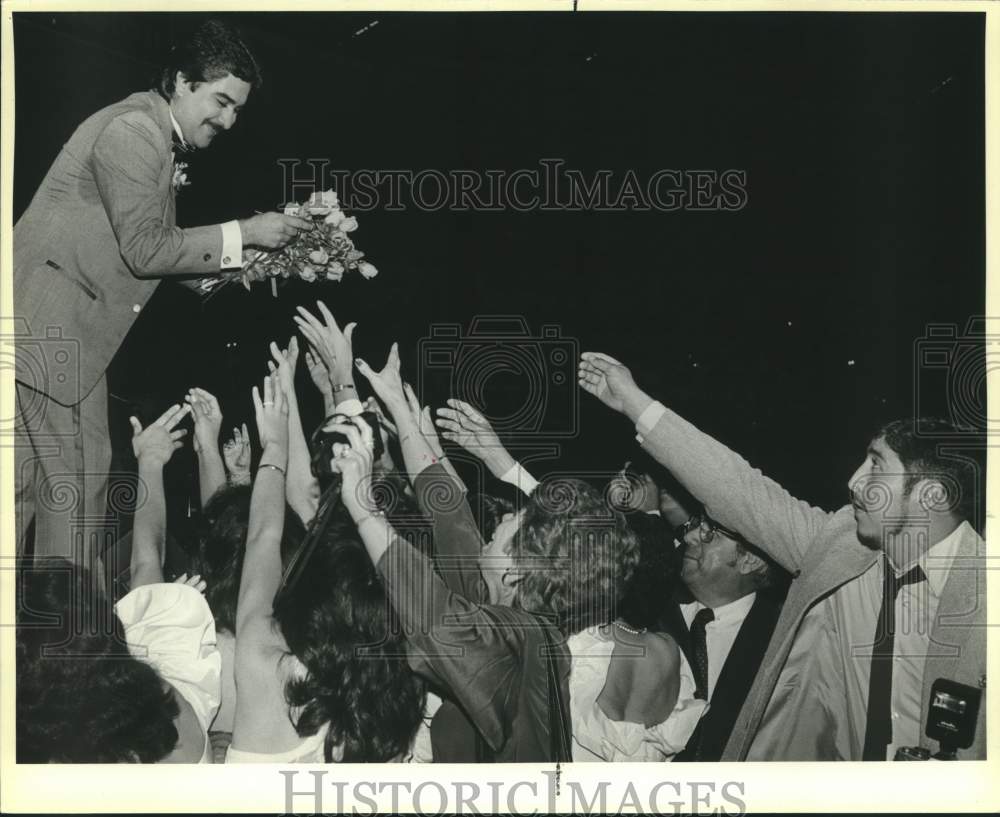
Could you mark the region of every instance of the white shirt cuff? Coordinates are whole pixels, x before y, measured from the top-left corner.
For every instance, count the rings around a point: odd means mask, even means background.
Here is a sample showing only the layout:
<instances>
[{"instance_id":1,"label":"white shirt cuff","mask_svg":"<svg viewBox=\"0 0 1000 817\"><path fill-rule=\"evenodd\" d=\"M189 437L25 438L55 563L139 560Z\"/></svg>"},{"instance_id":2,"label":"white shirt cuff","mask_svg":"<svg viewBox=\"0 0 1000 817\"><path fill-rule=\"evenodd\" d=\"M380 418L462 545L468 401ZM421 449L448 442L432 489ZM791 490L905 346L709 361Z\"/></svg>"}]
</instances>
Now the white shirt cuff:
<instances>
[{"instance_id":1,"label":"white shirt cuff","mask_svg":"<svg viewBox=\"0 0 1000 817\"><path fill-rule=\"evenodd\" d=\"M363 403L359 399L351 398L336 404L333 413L348 416L355 416L363 413L364 409Z\"/></svg>"},{"instance_id":2,"label":"white shirt cuff","mask_svg":"<svg viewBox=\"0 0 1000 817\"><path fill-rule=\"evenodd\" d=\"M645 409L639 417L636 423L636 429L637 433L636 438L638 442L642 443L645 437L655 426L666 411L666 407L658 401L654 401Z\"/></svg>"},{"instance_id":3,"label":"white shirt cuff","mask_svg":"<svg viewBox=\"0 0 1000 817\"><path fill-rule=\"evenodd\" d=\"M652 515L661 516L661 512L657 509L653 509L651 510L647 510L646 512L647 514Z\"/></svg>"},{"instance_id":4,"label":"white shirt cuff","mask_svg":"<svg viewBox=\"0 0 1000 817\"><path fill-rule=\"evenodd\" d=\"M221 224L222 236L222 248L220 269L242 268L242 251L243 247L242 236L238 221L232 220Z\"/></svg>"},{"instance_id":5,"label":"white shirt cuff","mask_svg":"<svg viewBox=\"0 0 1000 817\"><path fill-rule=\"evenodd\" d=\"M515 462L513 466L506 473L500 477L501 481L514 485L523 493L530 496L539 483L519 462Z\"/></svg>"}]
</instances>

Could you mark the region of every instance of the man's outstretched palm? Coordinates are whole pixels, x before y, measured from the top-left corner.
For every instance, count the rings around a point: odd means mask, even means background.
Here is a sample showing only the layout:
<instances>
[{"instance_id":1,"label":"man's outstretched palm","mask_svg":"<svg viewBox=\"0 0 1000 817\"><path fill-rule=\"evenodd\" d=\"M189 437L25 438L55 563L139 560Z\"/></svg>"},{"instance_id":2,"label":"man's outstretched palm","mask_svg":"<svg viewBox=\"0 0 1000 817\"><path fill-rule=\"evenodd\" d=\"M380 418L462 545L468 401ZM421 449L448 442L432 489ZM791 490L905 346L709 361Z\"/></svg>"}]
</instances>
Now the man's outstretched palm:
<instances>
[{"instance_id":1,"label":"man's outstretched palm","mask_svg":"<svg viewBox=\"0 0 1000 817\"><path fill-rule=\"evenodd\" d=\"M634 398L638 389L629 369L613 358L602 353L584 352L581 356L578 380L582 388L599 399L607 406L618 412L624 412L629 399Z\"/></svg>"}]
</instances>

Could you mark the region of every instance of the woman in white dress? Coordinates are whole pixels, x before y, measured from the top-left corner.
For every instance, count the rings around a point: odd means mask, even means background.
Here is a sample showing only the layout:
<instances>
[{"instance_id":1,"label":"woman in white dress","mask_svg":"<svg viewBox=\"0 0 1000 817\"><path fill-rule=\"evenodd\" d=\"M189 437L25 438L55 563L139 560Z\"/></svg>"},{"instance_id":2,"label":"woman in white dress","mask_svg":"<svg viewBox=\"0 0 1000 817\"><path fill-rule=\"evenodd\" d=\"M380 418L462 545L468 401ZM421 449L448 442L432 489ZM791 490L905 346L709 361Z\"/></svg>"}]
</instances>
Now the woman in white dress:
<instances>
[{"instance_id":1,"label":"woman in white dress","mask_svg":"<svg viewBox=\"0 0 1000 817\"><path fill-rule=\"evenodd\" d=\"M237 694L232 743L228 750L226 762L383 762L429 759L420 732L424 725L426 694L423 682L408 668L401 635L388 607L384 591L352 527L333 523L320 532L320 538L294 588L275 601L283 579L280 549L285 503L285 476L289 468L290 424L296 437L300 432L296 407L289 408L287 396L293 393L294 355L264 381L263 395L252 390L263 453L253 484L249 527L236 615L235 669Z\"/></svg>"},{"instance_id":2,"label":"woman in white dress","mask_svg":"<svg viewBox=\"0 0 1000 817\"><path fill-rule=\"evenodd\" d=\"M395 345L382 372L375 372L359 361L359 368L392 413L408 469L434 523L435 553L448 556L455 579L437 575L425 558L398 536L390 523L364 500L363 487L370 478L371 457L361 442L367 432L361 419L337 427L352 443L339 451L343 498L405 626L422 672L445 689L449 699L438 714L449 718L451 731L472 730L476 738L453 741L451 757L436 750L435 760L549 761L554 760L664 760L682 750L707 705L693 697L694 685L677 644L668 636L635 631L614 621L614 611L624 583L638 562L638 542L621 514L608 506L600 492L580 480L560 479L543 482L524 508L503 518L487 545L482 542L463 494L437 464L443 457L414 395L403 388ZM569 700L570 737L559 741L566 696ZM440 644L462 644L461 659L453 659ZM479 746L476 757L461 757L469 745ZM568 656L558 647L568 639Z\"/></svg>"},{"instance_id":3,"label":"woman in white dress","mask_svg":"<svg viewBox=\"0 0 1000 817\"><path fill-rule=\"evenodd\" d=\"M162 571L166 519L162 471L185 432L173 430L188 410L175 405L144 430L133 417L133 448L139 464L140 490L144 495L134 520L130 582L132 590L111 609L110 600L94 587L88 570L56 559L25 575L20 610L57 615L57 623L18 621L18 762L212 762L208 728L218 706L220 662L212 617L201 592L205 585L196 579L165 584ZM71 622L83 632L66 629Z\"/></svg>"}]
</instances>

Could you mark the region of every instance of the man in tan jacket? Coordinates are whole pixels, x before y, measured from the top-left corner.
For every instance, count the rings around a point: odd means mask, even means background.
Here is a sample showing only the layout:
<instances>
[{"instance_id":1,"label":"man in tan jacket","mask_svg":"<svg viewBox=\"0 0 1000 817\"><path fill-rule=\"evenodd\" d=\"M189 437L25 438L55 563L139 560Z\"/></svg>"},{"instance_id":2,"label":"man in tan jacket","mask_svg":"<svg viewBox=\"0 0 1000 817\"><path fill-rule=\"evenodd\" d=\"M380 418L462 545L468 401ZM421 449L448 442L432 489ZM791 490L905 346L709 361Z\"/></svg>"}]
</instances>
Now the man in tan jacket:
<instances>
[{"instance_id":1,"label":"man in tan jacket","mask_svg":"<svg viewBox=\"0 0 1000 817\"><path fill-rule=\"evenodd\" d=\"M35 518L34 556L60 556L87 563L96 558L106 543L92 533L103 528L111 450L108 428L106 368L161 279L219 274L224 269L241 267L242 247L278 248L310 226L305 220L272 212L244 220L180 230L175 223L175 199L182 170L174 154L207 147L218 134L232 127L260 76L258 65L236 31L220 21L208 21L172 51L156 90L136 93L93 114L76 129L55 160L13 232L17 411L16 486L19 556L26 552L25 532Z\"/></svg>"},{"instance_id":2,"label":"man in tan jacket","mask_svg":"<svg viewBox=\"0 0 1000 817\"><path fill-rule=\"evenodd\" d=\"M853 503L831 514L795 498L739 456L642 392L624 365L601 353L584 353L580 366L580 386L634 422L641 442L719 522L760 545L795 577L762 664L724 751L722 760L892 760L897 749L915 746L931 751L941 748L924 734L933 683L939 679L961 683L972 699L981 696L972 744L958 753L959 759L985 759L986 668L985 545L968 521L970 505L978 500L968 460L941 452L934 435L947 429L904 421L889 424L870 443L865 460L849 481Z\"/></svg>"}]
</instances>

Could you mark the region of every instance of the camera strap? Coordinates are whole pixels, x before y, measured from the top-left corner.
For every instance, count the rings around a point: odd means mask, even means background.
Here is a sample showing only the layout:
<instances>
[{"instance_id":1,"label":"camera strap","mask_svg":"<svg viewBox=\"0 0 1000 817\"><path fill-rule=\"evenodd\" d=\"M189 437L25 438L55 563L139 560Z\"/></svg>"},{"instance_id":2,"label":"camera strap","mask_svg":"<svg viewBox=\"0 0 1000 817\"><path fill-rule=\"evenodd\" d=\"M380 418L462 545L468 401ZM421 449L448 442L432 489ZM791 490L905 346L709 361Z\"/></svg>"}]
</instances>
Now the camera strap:
<instances>
[{"instance_id":1,"label":"camera strap","mask_svg":"<svg viewBox=\"0 0 1000 817\"><path fill-rule=\"evenodd\" d=\"M301 544L284 570L273 602L275 606L289 593L293 592L305 569L333 513L340 501L340 480L335 480L321 496L317 512Z\"/></svg>"}]
</instances>

